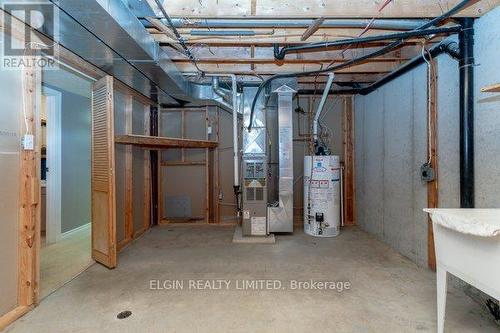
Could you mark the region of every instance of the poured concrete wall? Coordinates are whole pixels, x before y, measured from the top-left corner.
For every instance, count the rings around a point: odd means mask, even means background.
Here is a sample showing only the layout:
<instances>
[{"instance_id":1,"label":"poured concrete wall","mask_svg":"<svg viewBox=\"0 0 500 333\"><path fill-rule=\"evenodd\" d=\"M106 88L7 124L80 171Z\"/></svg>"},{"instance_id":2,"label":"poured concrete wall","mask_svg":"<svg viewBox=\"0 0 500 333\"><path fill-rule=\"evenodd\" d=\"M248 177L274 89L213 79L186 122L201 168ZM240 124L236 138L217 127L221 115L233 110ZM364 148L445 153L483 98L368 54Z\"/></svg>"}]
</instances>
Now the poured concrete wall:
<instances>
[{"instance_id":1,"label":"poured concrete wall","mask_svg":"<svg viewBox=\"0 0 500 333\"><path fill-rule=\"evenodd\" d=\"M476 207L500 207L500 197L498 193L500 185L500 93L483 93L479 90L485 86L500 82L500 58L498 52L500 48L500 8L496 8L475 22L475 41L474 48L476 65L474 78L475 92L475 167L475 187Z\"/></svg>"},{"instance_id":2,"label":"poured concrete wall","mask_svg":"<svg viewBox=\"0 0 500 333\"><path fill-rule=\"evenodd\" d=\"M358 224L422 266L427 264L427 235L426 216L420 212L427 204L426 186L420 181L419 168L426 158L426 77L425 66L421 66L366 96L355 96L355 112L356 188ZM500 95L480 93L481 87L499 82L498 71L500 60L496 54L500 44L500 8L497 8L475 22L475 118L475 147L476 207L500 207L500 200L497 194L500 183L500 115ZM439 176L439 207L459 208L459 75L457 63L445 54L437 57L438 75L438 148Z\"/></svg>"},{"instance_id":3,"label":"poured concrete wall","mask_svg":"<svg viewBox=\"0 0 500 333\"><path fill-rule=\"evenodd\" d=\"M356 188L358 224L421 266L427 266L427 216L421 210L427 206L427 186L420 178L420 167L427 159L427 75L425 66L420 66L414 70L382 87L369 95L355 97L355 140L356 162ZM456 63L447 56L443 55L437 59L439 76L438 95L439 160L440 170L439 179L442 186L440 193L440 205L455 207L457 203L458 155L458 128L458 98L456 94L458 75Z\"/></svg>"}]
</instances>

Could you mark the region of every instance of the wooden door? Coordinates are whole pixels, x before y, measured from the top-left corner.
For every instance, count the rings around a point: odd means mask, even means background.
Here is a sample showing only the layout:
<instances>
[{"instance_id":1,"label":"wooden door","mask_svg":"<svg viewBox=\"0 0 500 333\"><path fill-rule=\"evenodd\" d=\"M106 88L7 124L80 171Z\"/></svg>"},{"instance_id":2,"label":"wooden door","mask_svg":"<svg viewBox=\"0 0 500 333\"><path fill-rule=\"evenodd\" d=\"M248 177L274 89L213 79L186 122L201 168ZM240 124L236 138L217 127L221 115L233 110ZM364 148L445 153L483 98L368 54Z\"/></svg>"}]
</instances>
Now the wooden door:
<instances>
[{"instance_id":1,"label":"wooden door","mask_svg":"<svg viewBox=\"0 0 500 333\"><path fill-rule=\"evenodd\" d=\"M116 246L115 183L114 133L113 110L113 77L107 76L94 83L92 94L92 189L92 255L93 259L109 268L115 268L117 263L116 254L117 250Z\"/></svg>"}]
</instances>

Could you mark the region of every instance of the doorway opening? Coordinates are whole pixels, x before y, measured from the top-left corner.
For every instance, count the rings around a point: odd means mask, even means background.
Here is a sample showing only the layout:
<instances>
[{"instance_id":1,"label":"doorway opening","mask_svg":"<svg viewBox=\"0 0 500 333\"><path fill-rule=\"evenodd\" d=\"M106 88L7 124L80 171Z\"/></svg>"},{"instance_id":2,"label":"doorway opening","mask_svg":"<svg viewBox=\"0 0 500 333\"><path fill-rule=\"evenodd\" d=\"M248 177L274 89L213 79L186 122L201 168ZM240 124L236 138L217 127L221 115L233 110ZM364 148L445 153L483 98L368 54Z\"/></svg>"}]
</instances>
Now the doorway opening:
<instances>
[{"instance_id":1,"label":"doorway opening","mask_svg":"<svg viewBox=\"0 0 500 333\"><path fill-rule=\"evenodd\" d=\"M91 197L90 193L91 183L91 91L92 81L80 74L61 65L59 69L43 70L42 75L41 120L42 135L41 154L41 221L40 284L40 298L47 296L88 268L93 262L91 255Z\"/></svg>"}]
</instances>

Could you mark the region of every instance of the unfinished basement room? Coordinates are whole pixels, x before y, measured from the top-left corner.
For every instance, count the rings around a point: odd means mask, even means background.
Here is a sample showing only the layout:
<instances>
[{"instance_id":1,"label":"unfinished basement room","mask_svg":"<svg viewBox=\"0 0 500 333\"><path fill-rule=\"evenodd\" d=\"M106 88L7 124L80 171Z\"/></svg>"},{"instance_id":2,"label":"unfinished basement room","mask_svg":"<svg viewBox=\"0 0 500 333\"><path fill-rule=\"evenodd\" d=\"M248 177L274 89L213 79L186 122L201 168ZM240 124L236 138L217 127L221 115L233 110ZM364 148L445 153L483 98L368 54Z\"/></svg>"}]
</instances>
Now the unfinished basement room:
<instances>
[{"instance_id":1,"label":"unfinished basement room","mask_svg":"<svg viewBox=\"0 0 500 333\"><path fill-rule=\"evenodd\" d=\"M0 0L0 332L14 333L329 332L360 333L440 332L500 332L500 0L167 0Z\"/></svg>"}]
</instances>

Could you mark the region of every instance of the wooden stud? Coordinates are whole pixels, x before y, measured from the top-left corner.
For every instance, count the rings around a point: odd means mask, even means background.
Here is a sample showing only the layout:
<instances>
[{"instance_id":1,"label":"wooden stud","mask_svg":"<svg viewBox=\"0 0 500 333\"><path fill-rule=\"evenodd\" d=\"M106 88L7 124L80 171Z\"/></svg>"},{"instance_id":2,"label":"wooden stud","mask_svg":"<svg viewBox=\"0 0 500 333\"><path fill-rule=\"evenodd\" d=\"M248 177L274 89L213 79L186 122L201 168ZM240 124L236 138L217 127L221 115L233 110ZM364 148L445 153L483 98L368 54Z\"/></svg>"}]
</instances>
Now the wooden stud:
<instances>
[{"instance_id":1,"label":"wooden stud","mask_svg":"<svg viewBox=\"0 0 500 333\"><path fill-rule=\"evenodd\" d=\"M356 225L355 216L355 166L354 157L355 159L354 148L354 122L353 97L344 97L343 124L344 141L343 139L344 156L344 225Z\"/></svg>"},{"instance_id":2,"label":"wooden stud","mask_svg":"<svg viewBox=\"0 0 500 333\"><path fill-rule=\"evenodd\" d=\"M158 183L156 184L158 193L158 214L157 221L154 222L159 225L160 225L165 215L164 207L163 202L164 202L163 197L164 193L163 178L162 165L163 159L162 161L163 156L162 151L158 153L157 165L158 175L157 174L158 179ZM163 112L166 112L166 110L158 106L158 135L161 136L163 132L162 131L162 120Z\"/></svg>"},{"instance_id":3,"label":"wooden stud","mask_svg":"<svg viewBox=\"0 0 500 333\"><path fill-rule=\"evenodd\" d=\"M18 253L19 257L18 278L18 305L24 307L36 304L38 300L39 290L39 264L40 242L40 209L39 205L40 199L40 157L39 153L40 145L40 122L37 110L39 94L41 90L40 71L26 66L22 71L24 101L25 115L21 114L22 119L20 123L23 127L20 133L29 133L35 136L35 146L33 150L20 150L20 181L19 238Z\"/></svg>"},{"instance_id":4,"label":"wooden stud","mask_svg":"<svg viewBox=\"0 0 500 333\"><path fill-rule=\"evenodd\" d=\"M438 143L437 134L438 136L437 111L437 61L432 61L432 70L428 75L429 84L428 91L429 104L428 106L429 110L428 133L428 140L430 140L430 144L428 146L428 153L430 157L430 162L435 172L435 179L427 184L428 200L428 208L437 208L439 205L439 200L438 196L439 192L438 175ZM431 270L436 271L436 259L434 243L434 237L432 220L428 216L428 265Z\"/></svg>"},{"instance_id":5,"label":"wooden stud","mask_svg":"<svg viewBox=\"0 0 500 333\"><path fill-rule=\"evenodd\" d=\"M185 139L185 134L186 130L185 125L185 110L183 109L181 109L181 138ZM181 161L185 162L185 150L181 148Z\"/></svg>"},{"instance_id":6,"label":"wooden stud","mask_svg":"<svg viewBox=\"0 0 500 333\"><path fill-rule=\"evenodd\" d=\"M205 194L206 192L205 199L205 222L210 224L211 210L211 206L210 201L211 197L210 192L210 171L209 152L209 148L205 148ZM209 140L208 129L209 124L208 105L205 108L205 138L207 141Z\"/></svg>"},{"instance_id":7,"label":"wooden stud","mask_svg":"<svg viewBox=\"0 0 500 333\"><path fill-rule=\"evenodd\" d=\"M133 212L133 148L130 144L125 147L125 218L125 233L124 231L125 239L125 244L131 241L134 233ZM125 96L125 134L132 134L133 104L133 96L129 94Z\"/></svg>"},{"instance_id":8,"label":"wooden stud","mask_svg":"<svg viewBox=\"0 0 500 333\"><path fill-rule=\"evenodd\" d=\"M144 220L143 224L144 230L149 229L151 224L151 195L150 158L150 153L147 149L144 153ZM144 135L150 135L150 105L144 105Z\"/></svg>"},{"instance_id":9,"label":"wooden stud","mask_svg":"<svg viewBox=\"0 0 500 333\"><path fill-rule=\"evenodd\" d=\"M220 180L220 164L219 157L220 159L219 151L220 147L216 147L214 154L214 164L215 190L214 194L215 196L214 201L215 199L215 223L220 224L220 215L221 203L219 199L219 194L221 193L220 188L221 187ZM220 138L220 134L219 130L220 126L220 110L217 106L215 107L216 113L217 124L216 133L216 141L219 142Z\"/></svg>"}]
</instances>

